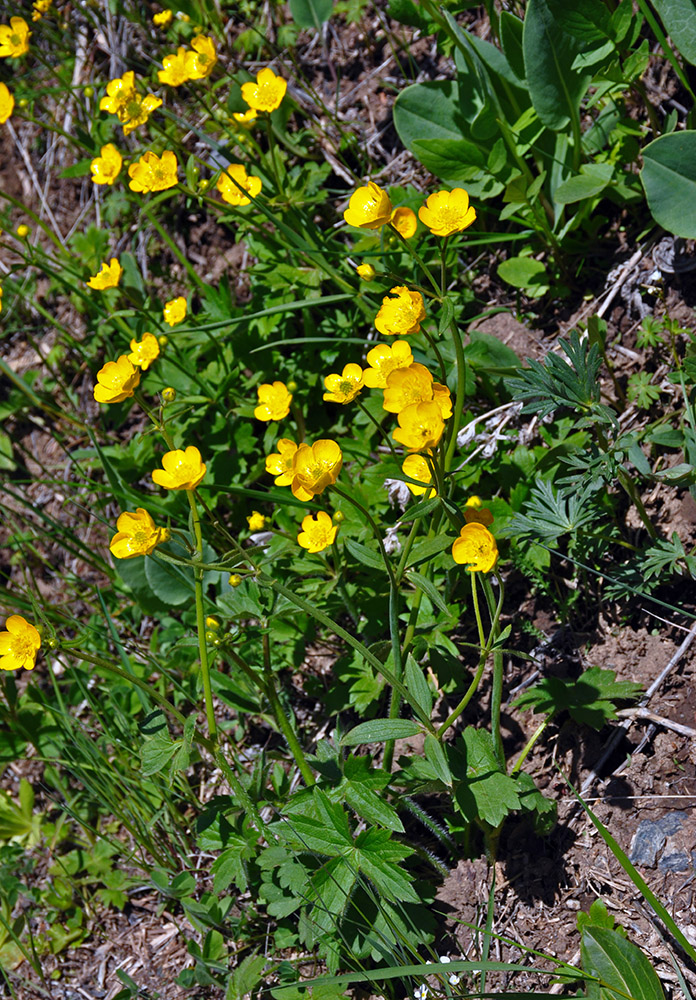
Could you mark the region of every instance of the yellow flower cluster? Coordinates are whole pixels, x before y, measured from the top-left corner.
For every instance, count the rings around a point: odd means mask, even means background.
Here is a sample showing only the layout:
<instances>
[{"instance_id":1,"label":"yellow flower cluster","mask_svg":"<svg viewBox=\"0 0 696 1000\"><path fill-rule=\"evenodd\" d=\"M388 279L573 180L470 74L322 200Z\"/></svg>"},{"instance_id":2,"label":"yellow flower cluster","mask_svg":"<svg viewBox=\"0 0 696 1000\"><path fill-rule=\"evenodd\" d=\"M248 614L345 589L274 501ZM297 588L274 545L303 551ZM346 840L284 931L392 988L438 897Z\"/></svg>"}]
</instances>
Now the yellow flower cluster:
<instances>
[{"instance_id":1,"label":"yellow flower cluster","mask_svg":"<svg viewBox=\"0 0 696 1000\"><path fill-rule=\"evenodd\" d=\"M292 439L282 438L277 443L278 452L266 456L266 471L275 477L275 484L281 486L289 485L294 496L303 501L308 501L336 482L342 466L343 457L339 445L331 439L321 439L310 445L303 443L298 446Z\"/></svg>"},{"instance_id":2,"label":"yellow flower cluster","mask_svg":"<svg viewBox=\"0 0 696 1000\"><path fill-rule=\"evenodd\" d=\"M135 88L135 75L133 71L127 71L122 77L111 80L107 85L107 95L101 99L99 108L117 116L126 135L146 122L152 112L162 105L162 100L149 93L143 98Z\"/></svg>"},{"instance_id":3,"label":"yellow flower cluster","mask_svg":"<svg viewBox=\"0 0 696 1000\"><path fill-rule=\"evenodd\" d=\"M350 198L348 207L344 212L344 221L349 225L359 228L378 229L388 225L406 240L416 234L417 224L415 214L408 208L393 208L388 193L370 180L366 186L358 188ZM431 194L418 212L418 218L435 236L446 237L468 228L476 220L476 212L469 202L468 192L461 188L456 188L451 191L441 191Z\"/></svg>"},{"instance_id":4,"label":"yellow flower cluster","mask_svg":"<svg viewBox=\"0 0 696 1000\"><path fill-rule=\"evenodd\" d=\"M212 37L198 34L191 43L191 50L179 45L176 53L170 53L163 58L163 69L158 71L159 82L170 86L177 87L189 81L203 79L209 76L217 62L217 55L214 41ZM171 21L171 12L162 12L169 13Z\"/></svg>"}]
</instances>

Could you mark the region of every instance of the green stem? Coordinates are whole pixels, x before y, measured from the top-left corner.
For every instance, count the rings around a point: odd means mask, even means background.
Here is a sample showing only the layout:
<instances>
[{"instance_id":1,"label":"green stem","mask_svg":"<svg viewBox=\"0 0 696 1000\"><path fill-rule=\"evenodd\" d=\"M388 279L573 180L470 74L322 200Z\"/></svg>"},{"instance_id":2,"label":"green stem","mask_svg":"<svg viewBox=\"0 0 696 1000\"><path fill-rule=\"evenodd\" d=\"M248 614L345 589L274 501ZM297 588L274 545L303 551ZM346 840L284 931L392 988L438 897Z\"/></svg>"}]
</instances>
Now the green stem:
<instances>
[{"instance_id":1,"label":"green stem","mask_svg":"<svg viewBox=\"0 0 696 1000\"><path fill-rule=\"evenodd\" d=\"M217 739L217 733L214 709L205 635L205 617L203 605L203 582L204 570L199 565L194 568L195 586L195 597L198 640L208 733L210 739L214 744ZM190 505L198 559L202 561L203 555L203 544L200 520L193 490L185 490Z\"/></svg>"},{"instance_id":2,"label":"green stem","mask_svg":"<svg viewBox=\"0 0 696 1000\"><path fill-rule=\"evenodd\" d=\"M448 237L446 235L443 239L441 250L441 268L440 293L443 300L447 292L446 269L446 254L448 241Z\"/></svg>"},{"instance_id":3,"label":"green stem","mask_svg":"<svg viewBox=\"0 0 696 1000\"><path fill-rule=\"evenodd\" d=\"M411 707L414 713L428 731L434 734L435 730L432 722L399 678L384 664L361 642L317 607L302 598L291 589L263 574L257 574L257 582L260 586L270 588L285 597L292 603L327 628L350 647L360 654L371 667L390 684L398 689L401 695Z\"/></svg>"},{"instance_id":4,"label":"green stem","mask_svg":"<svg viewBox=\"0 0 696 1000\"><path fill-rule=\"evenodd\" d=\"M476 573L471 571L472 598L475 617L477 625L481 650L477 671L462 699L436 732L436 738L441 741L449 727L459 718L470 702L480 683L485 667L489 651L489 645L485 642L483 626L481 617L476 584Z\"/></svg>"},{"instance_id":5,"label":"green stem","mask_svg":"<svg viewBox=\"0 0 696 1000\"><path fill-rule=\"evenodd\" d=\"M502 650L494 648L493 657L493 670L490 709L491 713L491 731L493 736L496 755L502 768L506 771L506 763L500 724L504 668ZM500 634L499 618L503 597L502 580L497 576L500 590L497 611L489 578L484 574L482 581L492 623L490 635L494 643Z\"/></svg>"},{"instance_id":6,"label":"green stem","mask_svg":"<svg viewBox=\"0 0 696 1000\"><path fill-rule=\"evenodd\" d=\"M359 398L356 398L355 402L362 412L364 412L368 418L378 430L381 436L388 446L394 459L398 465L400 461L400 457L395 450L393 442L391 438L382 425L369 411Z\"/></svg>"},{"instance_id":7,"label":"green stem","mask_svg":"<svg viewBox=\"0 0 696 1000\"><path fill-rule=\"evenodd\" d=\"M461 336L454 318L451 324L452 337L455 349L457 372L457 383L455 405L450 428L450 435L444 462L444 472L450 472L457 444L457 437L460 426L464 404L466 385L466 360Z\"/></svg>"},{"instance_id":8,"label":"green stem","mask_svg":"<svg viewBox=\"0 0 696 1000\"><path fill-rule=\"evenodd\" d=\"M434 290L438 299L440 296L440 287L437 281L428 267L406 238L389 222L388 225L392 232L396 234L399 239L416 262L427 278Z\"/></svg>"},{"instance_id":9,"label":"green stem","mask_svg":"<svg viewBox=\"0 0 696 1000\"><path fill-rule=\"evenodd\" d=\"M304 753L291 724L284 710L277 693L271 663L269 634L266 621L264 622L262 640L265 683L265 690L277 722L306 784L308 788L315 783L314 775L306 760Z\"/></svg>"},{"instance_id":10,"label":"green stem","mask_svg":"<svg viewBox=\"0 0 696 1000\"><path fill-rule=\"evenodd\" d=\"M373 535L377 541L384 564L391 584L396 586L396 581L391 562L385 550L380 531L368 510L350 495L334 484L331 489L348 502L363 516L372 529Z\"/></svg>"},{"instance_id":11,"label":"green stem","mask_svg":"<svg viewBox=\"0 0 696 1000\"><path fill-rule=\"evenodd\" d=\"M655 539L659 536L643 504L636 487L629 473L623 467L619 466L617 473L617 477L619 482L632 501L651 539Z\"/></svg>"},{"instance_id":12,"label":"green stem","mask_svg":"<svg viewBox=\"0 0 696 1000\"><path fill-rule=\"evenodd\" d=\"M538 727L527 742L511 769L510 774L512 777L519 771L526 758L537 741L543 733L551 720L550 714Z\"/></svg>"},{"instance_id":13,"label":"green stem","mask_svg":"<svg viewBox=\"0 0 696 1000\"><path fill-rule=\"evenodd\" d=\"M395 674L400 681L403 676L403 669L399 631L399 592L396 580L392 578L390 582L389 603L389 623L393 662ZM392 688L388 718L393 719L399 718L401 707L401 697L396 688ZM385 745L385 749L383 761L383 767L387 772L391 771L395 744L394 740L388 740Z\"/></svg>"},{"instance_id":14,"label":"green stem","mask_svg":"<svg viewBox=\"0 0 696 1000\"><path fill-rule=\"evenodd\" d=\"M199 288L204 289L207 287L205 283L201 278L194 267L152 213L147 205L143 205L141 208L142 213L146 216L150 223L174 255L184 267L194 282Z\"/></svg>"}]
</instances>

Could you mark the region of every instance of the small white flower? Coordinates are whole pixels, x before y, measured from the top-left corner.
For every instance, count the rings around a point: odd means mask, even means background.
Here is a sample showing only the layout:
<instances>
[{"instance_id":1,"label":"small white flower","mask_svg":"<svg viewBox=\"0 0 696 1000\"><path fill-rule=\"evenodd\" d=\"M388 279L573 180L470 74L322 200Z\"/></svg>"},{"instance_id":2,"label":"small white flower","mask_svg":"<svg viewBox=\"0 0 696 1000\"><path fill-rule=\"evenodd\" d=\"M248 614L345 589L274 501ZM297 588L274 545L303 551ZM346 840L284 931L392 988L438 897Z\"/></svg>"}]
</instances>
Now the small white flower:
<instances>
[{"instance_id":1,"label":"small white flower","mask_svg":"<svg viewBox=\"0 0 696 1000\"><path fill-rule=\"evenodd\" d=\"M422 984L414 989L414 996L415 1000L425 1000L428 996L429 992L429 988L426 984Z\"/></svg>"},{"instance_id":2,"label":"small white flower","mask_svg":"<svg viewBox=\"0 0 696 1000\"><path fill-rule=\"evenodd\" d=\"M384 549L387 555L400 554L402 550L401 540L398 537L398 530L402 524L398 521L396 524L387 528L383 541Z\"/></svg>"},{"instance_id":3,"label":"small white flower","mask_svg":"<svg viewBox=\"0 0 696 1000\"><path fill-rule=\"evenodd\" d=\"M452 974L448 977L450 985L456 986L461 982L461 978L458 974Z\"/></svg>"},{"instance_id":4,"label":"small white flower","mask_svg":"<svg viewBox=\"0 0 696 1000\"><path fill-rule=\"evenodd\" d=\"M401 510L405 510L411 496L410 492L406 483L400 480L392 479L385 479L384 486L388 493L388 498L391 506L394 507L398 506Z\"/></svg>"}]
</instances>

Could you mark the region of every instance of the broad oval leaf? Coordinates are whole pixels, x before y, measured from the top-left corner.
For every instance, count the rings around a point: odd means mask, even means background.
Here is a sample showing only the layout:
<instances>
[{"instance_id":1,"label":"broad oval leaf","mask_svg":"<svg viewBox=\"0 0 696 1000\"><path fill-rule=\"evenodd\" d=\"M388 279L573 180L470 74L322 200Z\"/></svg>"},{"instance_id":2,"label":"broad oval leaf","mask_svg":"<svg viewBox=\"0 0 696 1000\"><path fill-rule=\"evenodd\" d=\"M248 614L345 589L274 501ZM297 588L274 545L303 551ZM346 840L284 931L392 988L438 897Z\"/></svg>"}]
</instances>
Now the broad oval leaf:
<instances>
[{"instance_id":1,"label":"broad oval leaf","mask_svg":"<svg viewBox=\"0 0 696 1000\"><path fill-rule=\"evenodd\" d=\"M678 236L685 238L696 238L696 131L680 131L661 136L646 146L642 152L644 164L641 173L641 179L651 213L659 225Z\"/></svg>"},{"instance_id":2,"label":"broad oval leaf","mask_svg":"<svg viewBox=\"0 0 696 1000\"><path fill-rule=\"evenodd\" d=\"M569 204L590 198L602 192L610 183L614 173L614 166L610 163L590 163L582 166L579 173L569 178L558 186L554 192L554 201L561 204Z\"/></svg>"},{"instance_id":3,"label":"broad oval leaf","mask_svg":"<svg viewBox=\"0 0 696 1000\"><path fill-rule=\"evenodd\" d=\"M626 939L616 931L607 928L590 925L584 929L582 937L582 962L584 970L592 975L600 977L606 987L602 992L606 998L630 997L634 1000L664 1000L664 993L657 975L650 962L640 948Z\"/></svg>"},{"instance_id":4,"label":"broad oval leaf","mask_svg":"<svg viewBox=\"0 0 696 1000\"><path fill-rule=\"evenodd\" d=\"M423 728L414 721L402 719L375 719L360 724L345 734L341 741L343 746L354 746L366 743L385 742L389 740L406 738L417 735Z\"/></svg>"},{"instance_id":5,"label":"broad oval leaf","mask_svg":"<svg viewBox=\"0 0 696 1000\"><path fill-rule=\"evenodd\" d=\"M547 0L528 0L523 31L523 47L526 79L533 105L540 119L551 129L558 130L566 128L571 120L577 117L580 102L592 78L593 73L571 68L576 56L589 48L588 43L565 33L553 14Z\"/></svg>"},{"instance_id":6,"label":"broad oval leaf","mask_svg":"<svg viewBox=\"0 0 696 1000\"><path fill-rule=\"evenodd\" d=\"M696 65L696 11L692 0L652 0L652 4L657 11L668 33L684 58L693 65Z\"/></svg>"},{"instance_id":7,"label":"broad oval leaf","mask_svg":"<svg viewBox=\"0 0 696 1000\"><path fill-rule=\"evenodd\" d=\"M333 8L333 0L289 0L289 8L294 21L300 28L320 30L323 23L330 18Z\"/></svg>"}]
</instances>

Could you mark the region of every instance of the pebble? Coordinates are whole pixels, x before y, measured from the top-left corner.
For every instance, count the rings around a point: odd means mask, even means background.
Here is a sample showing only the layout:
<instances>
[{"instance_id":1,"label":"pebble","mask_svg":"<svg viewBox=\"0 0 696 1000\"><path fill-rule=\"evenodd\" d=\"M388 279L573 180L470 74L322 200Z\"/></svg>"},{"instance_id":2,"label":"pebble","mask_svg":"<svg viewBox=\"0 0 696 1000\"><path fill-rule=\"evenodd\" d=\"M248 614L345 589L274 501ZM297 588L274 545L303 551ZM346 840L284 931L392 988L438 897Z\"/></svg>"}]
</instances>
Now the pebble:
<instances>
[{"instance_id":1,"label":"pebble","mask_svg":"<svg viewBox=\"0 0 696 1000\"><path fill-rule=\"evenodd\" d=\"M663 855L660 859L658 865L659 870L666 871L680 872L689 870L691 867L691 862L689 857L686 852L677 852Z\"/></svg>"},{"instance_id":2,"label":"pebble","mask_svg":"<svg viewBox=\"0 0 696 1000\"><path fill-rule=\"evenodd\" d=\"M667 839L667 835L658 823L650 820L645 820L640 823L631 843L629 859L633 864L653 868L656 862L657 855Z\"/></svg>"}]
</instances>

